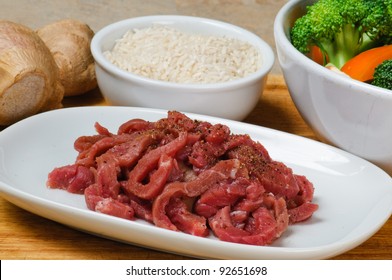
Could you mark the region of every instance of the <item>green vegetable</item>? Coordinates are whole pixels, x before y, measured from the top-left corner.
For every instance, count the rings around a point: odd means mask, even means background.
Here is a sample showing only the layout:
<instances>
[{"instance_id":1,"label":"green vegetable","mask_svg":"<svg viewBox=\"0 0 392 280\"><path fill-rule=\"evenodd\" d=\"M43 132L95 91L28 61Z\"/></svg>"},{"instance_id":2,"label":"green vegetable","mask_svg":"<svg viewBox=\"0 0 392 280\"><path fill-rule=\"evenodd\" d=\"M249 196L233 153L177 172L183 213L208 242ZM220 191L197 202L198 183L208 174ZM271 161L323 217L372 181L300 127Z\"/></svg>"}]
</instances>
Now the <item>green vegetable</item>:
<instances>
[{"instance_id":1,"label":"green vegetable","mask_svg":"<svg viewBox=\"0 0 392 280\"><path fill-rule=\"evenodd\" d=\"M392 59L388 59L390 60L386 60L376 67L374 72L372 84L376 86L391 90L392 90Z\"/></svg>"},{"instance_id":2,"label":"green vegetable","mask_svg":"<svg viewBox=\"0 0 392 280\"><path fill-rule=\"evenodd\" d=\"M324 64L331 63L340 69L348 60L365 50L392 42L392 0L320 0L311 5L307 6L307 10L306 14L296 20L291 30L291 41L296 48L303 53L308 53L311 46L316 46L320 48L324 57Z\"/></svg>"}]
</instances>

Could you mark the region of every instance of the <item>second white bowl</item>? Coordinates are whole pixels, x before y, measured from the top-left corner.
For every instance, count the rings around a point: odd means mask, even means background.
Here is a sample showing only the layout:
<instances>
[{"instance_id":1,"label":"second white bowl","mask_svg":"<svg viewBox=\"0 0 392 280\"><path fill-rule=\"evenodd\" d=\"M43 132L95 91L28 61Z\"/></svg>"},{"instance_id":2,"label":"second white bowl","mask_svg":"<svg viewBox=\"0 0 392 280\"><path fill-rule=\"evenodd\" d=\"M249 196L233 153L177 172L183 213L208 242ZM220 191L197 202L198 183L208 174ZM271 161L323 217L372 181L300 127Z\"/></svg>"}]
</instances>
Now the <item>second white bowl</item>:
<instances>
[{"instance_id":1,"label":"second white bowl","mask_svg":"<svg viewBox=\"0 0 392 280\"><path fill-rule=\"evenodd\" d=\"M113 105L145 107L172 110L210 115L235 120L242 120L254 109L264 89L267 77L273 65L275 57L271 47L263 40L255 34L237 26L223 22L210 19L186 16L148 16L128 19L108 25L96 33L91 44L91 50L96 62L96 73L99 87L107 102ZM104 56L104 52L112 49L116 41L130 30L150 27L155 24L168 25L181 31L210 36L224 36L241 40L250 43L258 49L262 56L262 66L254 73L239 79L221 83L199 84L185 84L161 81L140 76L121 69L110 62Z\"/></svg>"},{"instance_id":2,"label":"second white bowl","mask_svg":"<svg viewBox=\"0 0 392 280\"><path fill-rule=\"evenodd\" d=\"M277 15L274 26L274 33L278 57L291 97L302 116L322 141L331 144L370 161L376 164L392 175L392 147L391 143L392 135L392 91L354 80L336 73L316 63L300 52L290 42L290 31L296 19L306 12L306 6L316 2L315 0L293 0L284 5Z\"/></svg>"}]
</instances>

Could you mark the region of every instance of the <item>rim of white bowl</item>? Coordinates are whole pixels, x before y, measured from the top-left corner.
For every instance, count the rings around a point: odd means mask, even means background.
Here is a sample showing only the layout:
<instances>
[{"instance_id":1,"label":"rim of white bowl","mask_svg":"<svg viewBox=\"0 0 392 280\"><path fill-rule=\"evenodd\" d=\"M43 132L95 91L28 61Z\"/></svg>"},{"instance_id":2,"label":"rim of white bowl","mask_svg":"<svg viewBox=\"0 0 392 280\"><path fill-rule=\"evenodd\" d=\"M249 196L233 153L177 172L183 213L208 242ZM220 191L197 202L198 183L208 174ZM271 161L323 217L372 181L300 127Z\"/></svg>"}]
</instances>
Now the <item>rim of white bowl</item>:
<instances>
[{"instance_id":1,"label":"rim of white bowl","mask_svg":"<svg viewBox=\"0 0 392 280\"><path fill-rule=\"evenodd\" d=\"M392 99L392 94L390 90L386 89L362 82L349 78L330 70L323 66L313 61L295 48L292 44L286 33L284 29L284 22L287 15L301 3L306 2L310 0L290 0L279 10L275 18L274 25L274 31L276 43L281 44L283 49L285 49L289 57L302 61L306 69L313 71L317 71L319 75L324 77L330 80L347 87L353 87L366 89L366 94L371 94L377 96L382 96L383 98Z\"/></svg>"},{"instance_id":2,"label":"rim of white bowl","mask_svg":"<svg viewBox=\"0 0 392 280\"><path fill-rule=\"evenodd\" d=\"M255 81L263 77L268 75L272 68L275 61L275 55L270 45L259 36L241 27L225 22L208 18L177 15L153 15L151 16L144 16L131 18L112 23L104 27L95 33L90 46L92 54L96 62L104 69L112 74L116 75L125 80L132 80L133 82L148 83L153 86L179 89L192 90L224 88L236 88ZM141 21L148 22L154 22L177 21L200 22L226 29L231 29L237 33L242 33L248 37L252 37L257 44L257 48L262 50L262 66L255 72L244 77L225 82L217 83L208 83L204 84L198 83L191 83L183 84L158 80L145 77L129 72L118 67L109 62L103 55L101 45L102 41L105 37L116 29L125 27L133 23ZM130 26L129 30L133 29Z\"/></svg>"}]
</instances>

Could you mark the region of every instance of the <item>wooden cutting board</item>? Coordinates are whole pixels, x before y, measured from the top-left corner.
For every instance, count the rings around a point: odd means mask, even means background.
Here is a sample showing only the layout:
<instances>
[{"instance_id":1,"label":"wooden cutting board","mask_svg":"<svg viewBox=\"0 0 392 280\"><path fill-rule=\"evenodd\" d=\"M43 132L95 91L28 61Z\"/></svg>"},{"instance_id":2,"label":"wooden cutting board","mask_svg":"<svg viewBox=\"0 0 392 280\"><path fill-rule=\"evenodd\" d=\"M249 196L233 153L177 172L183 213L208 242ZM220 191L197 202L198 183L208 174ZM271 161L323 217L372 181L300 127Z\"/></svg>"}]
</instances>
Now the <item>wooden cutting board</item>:
<instances>
[{"instance_id":1,"label":"wooden cutting board","mask_svg":"<svg viewBox=\"0 0 392 280\"><path fill-rule=\"evenodd\" d=\"M25 211L0 198L0 259L4 260L9 259L101 259L105 260L112 259L189 259L185 257L156 251L125 244L93 236L70 228ZM266 89L257 106L250 115L246 118L245 122L280 130L317 140L316 136L303 120L296 109L290 97L282 76L278 75L270 75ZM392 259L392 216L381 229L365 243L350 251L334 258L335 259ZM83 96L68 98L64 101L64 107L89 106L102 106L107 105L98 89Z\"/></svg>"}]
</instances>

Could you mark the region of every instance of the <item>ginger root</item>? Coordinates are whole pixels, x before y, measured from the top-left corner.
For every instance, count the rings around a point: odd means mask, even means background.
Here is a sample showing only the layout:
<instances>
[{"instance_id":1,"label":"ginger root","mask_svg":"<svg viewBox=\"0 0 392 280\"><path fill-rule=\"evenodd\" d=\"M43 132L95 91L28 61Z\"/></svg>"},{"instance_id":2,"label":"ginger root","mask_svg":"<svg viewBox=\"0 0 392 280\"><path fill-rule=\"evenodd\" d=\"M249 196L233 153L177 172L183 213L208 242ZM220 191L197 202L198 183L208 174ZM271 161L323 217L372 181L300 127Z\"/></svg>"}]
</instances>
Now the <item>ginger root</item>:
<instances>
[{"instance_id":1,"label":"ginger root","mask_svg":"<svg viewBox=\"0 0 392 280\"><path fill-rule=\"evenodd\" d=\"M8 125L39 112L53 109L61 107L61 103L64 94L64 90L58 78L58 69L53 57L45 44L35 32L29 28L23 25L4 20L0 20L0 125Z\"/></svg>"},{"instance_id":2,"label":"ginger root","mask_svg":"<svg viewBox=\"0 0 392 280\"><path fill-rule=\"evenodd\" d=\"M63 97L83 94L97 87L93 58L90 49L90 43L94 33L87 25L76 20L69 19L52 23L35 31L23 25L5 20L0 20L0 126L6 126L37 113L62 107Z\"/></svg>"},{"instance_id":3,"label":"ginger root","mask_svg":"<svg viewBox=\"0 0 392 280\"><path fill-rule=\"evenodd\" d=\"M37 30L37 33L49 48L59 69L59 77L64 89L64 96L71 96L83 94L97 87L94 65L94 61L90 49L90 44L94 33L87 24L73 19L65 19L47 25Z\"/></svg>"}]
</instances>

